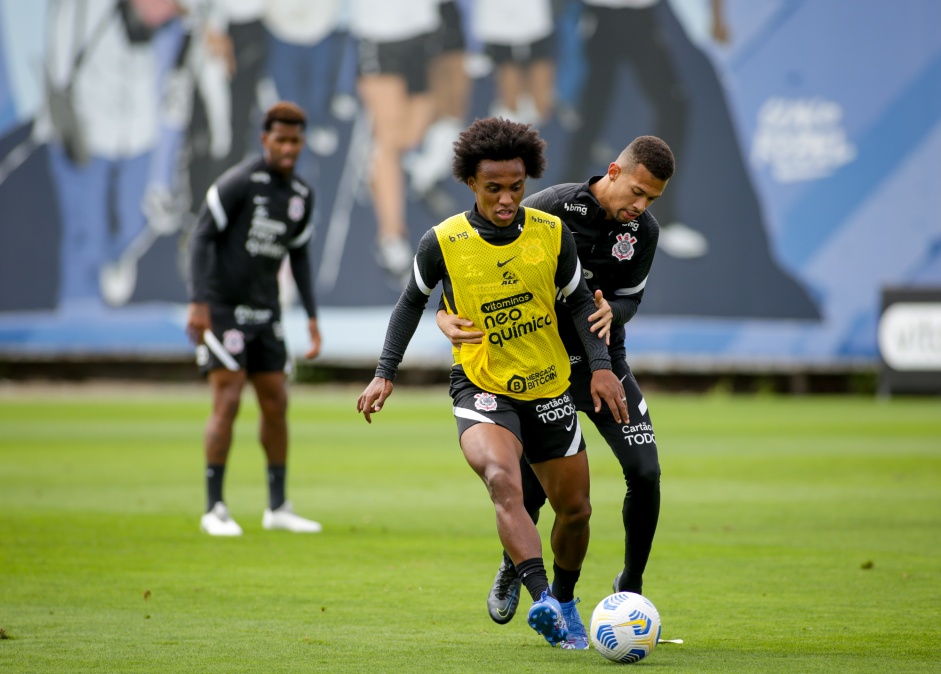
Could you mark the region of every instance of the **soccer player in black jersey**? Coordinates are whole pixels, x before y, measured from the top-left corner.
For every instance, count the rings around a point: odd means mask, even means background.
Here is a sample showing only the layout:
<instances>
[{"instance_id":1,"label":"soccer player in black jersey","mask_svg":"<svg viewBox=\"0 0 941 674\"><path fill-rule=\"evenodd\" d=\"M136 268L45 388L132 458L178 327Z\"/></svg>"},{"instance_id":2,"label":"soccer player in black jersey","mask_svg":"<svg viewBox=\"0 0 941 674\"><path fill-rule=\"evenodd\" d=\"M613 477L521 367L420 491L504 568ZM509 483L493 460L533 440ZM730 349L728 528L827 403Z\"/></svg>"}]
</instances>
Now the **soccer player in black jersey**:
<instances>
[{"instance_id":1,"label":"soccer player in black jersey","mask_svg":"<svg viewBox=\"0 0 941 674\"><path fill-rule=\"evenodd\" d=\"M588 317L597 336L606 340L613 370L624 385L631 422L622 424L604 410L594 410L589 393L584 349L573 321L560 320L560 334L572 361L571 394L578 410L586 414L608 443L620 463L627 486L622 512L625 534L624 567L614 580L614 590L642 593L642 578L649 556L659 516L660 498L660 471L656 442L647 404L626 361L624 325L636 314L657 248L659 225L647 207L662 194L675 169L674 156L665 142L653 136L642 136L631 142L609 166L606 174L583 183L569 183L552 186L523 200L524 207L537 208L560 217L573 232L587 285L594 292L599 311ZM502 624L510 621L515 613L519 597L520 582L510 557L505 553L487 601L491 619ZM438 325L454 344L477 343L484 334L469 320L438 310ZM521 464L526 508L535 521L547 496L526 465ZM564 297L555 306L560 318L570 313Z\"/></svg>"},{"instance_id":2,"label":"soccer player in black jersey","mask_svg":"<svg viewBox=\"0 0 941 674\"><path fill-rule=\"evenodd\" d=\"M395 373L434 287L440 282L450 312L477 318L485 330L481 343L455 346L450 389L462 450L468 463L485 484L494 506L500 539L534 601L527 622L553 646L587 649L589 640L575 606L574 590L588 544L590 511L588 466L578 419L568 388L569 358L558 334L559 319L554 311L557 288L566 298L591 371L589 389L595 413L605 404L616 421L628 423L623 387L613 372L605 344L591 333L588 316L597 310L581 272L572 235L556 216L521 206L527 176L540 177L545 167L544 142L531 126L496 118L477 119L456 141L452 174L474 192L476 205L434 227L422 237L407 286L393 310L376 374L356 403L368 422L392 393ZM520 458L527 460L556 514L551 536L554 578L551 588L543 561L539 532L523 504Z\"/></svg>"},{"instance_id":3,"label":"soccer player in black jersey","mask_svg":"<svg viewBox=\"0 0 941 674\"><path fill-rule=\"evenodd\" d=\"M263 157L247 160L224 173L209 189L191 241L191 272L187 332L196 345L201 370L208 375L213 401L204 439L207 468L207 511L201 519L201 530L211 535L238 536L243 531L230 515L223 499L223 479L243 387L249 379L255 390L261 414L259 436L268 461L269 505L262 517L263 528L308 533L320 532L321 524L296 515L285 497L285 476L288 444L286 368L288 361L280 313L278 271L287 256L307 318L310 343L306 358L315 358L321 346L307 245L312 233L313 190L293 172L305 139L306 115L295 103L279 102L266 111L261 138Z\"/></svg>"}]
</instances>

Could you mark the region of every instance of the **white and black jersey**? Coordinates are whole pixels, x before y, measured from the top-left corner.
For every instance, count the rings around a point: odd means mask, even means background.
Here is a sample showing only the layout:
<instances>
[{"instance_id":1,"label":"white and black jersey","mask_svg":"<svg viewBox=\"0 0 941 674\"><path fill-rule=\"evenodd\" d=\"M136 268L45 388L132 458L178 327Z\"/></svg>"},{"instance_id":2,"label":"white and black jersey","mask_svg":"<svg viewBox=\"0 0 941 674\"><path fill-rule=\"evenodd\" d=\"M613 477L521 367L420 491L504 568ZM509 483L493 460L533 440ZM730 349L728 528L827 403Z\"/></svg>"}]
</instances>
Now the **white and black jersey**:
<instances>
[{"instance_id":1,"label":"white and black jersey","mask_svg":"<svg viewBox=\"0 0 941 674\"><path fill-rule=\"evenodd\" d=\"M268 167L263 158L245 160L223 174L209 189L199 214L191 245L190 301L224 307L246 307L265 314L275 321L280 315L278 273L285 255L290 257L291 268L303 306L309 317L316 317L316 305L312 285L311 265L307 248L313 229L311 218L314 200L313 190L298 176L287 177Z\"/></svg>"},{"instance_id":2,"label":"white and black jersey","mask_svg":"<svg viewBox=\"0 0 941 674\"><path fill-rule=\"evenodd\" d=\"M597 176L584 183L568 183L552 186L524 199L523 205L545 211L562 219L573 234L586 282L591 292L600 289L611 307L613 319L609 349L612 357L624 357L625 324L634 316L640 303L657 247L659 226L654 216L647 210L636 220L623 224L614 219L607 219L605 211L590 190L590 186L601 178ZM582 344L570 321L559 321L560 333L567 350L573 355L585 355ZM569 314L564 297L556 305L557 312Z\"/></svg>"}]
</instances>

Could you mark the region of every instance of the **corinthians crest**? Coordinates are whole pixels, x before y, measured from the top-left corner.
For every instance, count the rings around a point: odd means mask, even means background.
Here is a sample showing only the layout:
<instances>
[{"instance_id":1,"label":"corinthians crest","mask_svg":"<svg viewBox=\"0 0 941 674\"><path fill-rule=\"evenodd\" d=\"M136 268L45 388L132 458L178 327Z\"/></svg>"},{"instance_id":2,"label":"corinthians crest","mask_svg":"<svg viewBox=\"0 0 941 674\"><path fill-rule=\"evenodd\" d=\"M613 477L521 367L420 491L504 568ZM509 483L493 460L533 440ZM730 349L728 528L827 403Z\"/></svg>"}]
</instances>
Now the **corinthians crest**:
<instances>
[{"instance_id":1,"label":"corinthians crest","mask_svg":"<svg viewBox=\"0 0 941 674\"><path fill-rule=\"evenodd\" d=\"M494 395L486 392L475 394L476 401L475 402L475 407L479 410L487 412L493 411L497 409L497 402Z\"/></svg>"},{"instance_id":2,"label":"corinthians crest","mask_svg":"<svg viewBox=\"0 0 941 674\"><path fill-rule=\"evenodd\" d=\"M617 234L617 241L612 249L612 255L619 260L630 260L634 253L634 246L637 242L637 239L629 233Z\"/></svg>"}]
</instances>

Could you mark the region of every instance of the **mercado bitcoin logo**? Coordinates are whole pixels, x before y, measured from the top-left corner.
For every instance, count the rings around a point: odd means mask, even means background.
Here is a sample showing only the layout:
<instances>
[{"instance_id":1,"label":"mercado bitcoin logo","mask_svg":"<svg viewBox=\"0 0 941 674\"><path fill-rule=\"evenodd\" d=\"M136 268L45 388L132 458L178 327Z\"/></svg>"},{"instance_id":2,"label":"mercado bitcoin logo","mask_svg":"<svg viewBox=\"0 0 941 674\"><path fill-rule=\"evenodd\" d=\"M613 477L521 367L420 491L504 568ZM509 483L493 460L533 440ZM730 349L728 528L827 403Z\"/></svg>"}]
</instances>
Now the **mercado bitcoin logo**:
<instances>
[{"instance_id":1,"label":"mercado bitcoin logo","mask_svg":"<svg viewBox=\"0 0 941 674\"><path fill-rule=\"evenodd\" d=\"M512 393L524 393L528 387L526 381L521 375L513 375L507 383L507 390Z\"/></svg>"}]
</instances>

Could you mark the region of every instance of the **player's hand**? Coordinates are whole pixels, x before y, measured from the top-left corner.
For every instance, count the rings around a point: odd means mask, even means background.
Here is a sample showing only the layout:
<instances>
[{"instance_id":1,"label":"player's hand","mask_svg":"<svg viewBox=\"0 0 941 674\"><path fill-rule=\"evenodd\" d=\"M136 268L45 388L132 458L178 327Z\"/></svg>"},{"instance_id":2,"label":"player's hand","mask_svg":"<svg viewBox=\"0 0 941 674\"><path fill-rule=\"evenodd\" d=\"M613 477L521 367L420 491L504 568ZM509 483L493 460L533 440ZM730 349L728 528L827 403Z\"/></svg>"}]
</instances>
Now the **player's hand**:
<instances>
[{"instance_id":1,"label":"player's hand","mask_svg":"<svg viewBox=\"0 0 941 674\"><path fill-rule=\"evenodd\" d=\"M393 389L393 381L380 377L375 377L360 396L357 402L357 411L363 414L367 422L371 424L371 414L380 412L385 401L391 394Z\"/></svg>"},{"instance_id":2,"label":"player's hand","mask_svg":"<svg viewBox=\"0 0 941 674\"><path fill-rule=\"evenodd\" d=\"M318 357L321 347L321 338L316 318L310 318L308 322L308 328L310 339L310 349L305 354L305 359L312 359Z\"/></svg>"},{"instance_id":3,"label":"player's hand","mask_svg":"<svg viewBox=\"0 0 941 674\"><path fill-rule=\"evenodd\" d=\"M606 403L616 421L623 424L629 423L629 418L625 393L622 383L610 369L602 369L592 372L591 393L596 414L602 410L602 400Z\"/></svg>"},{"instance_id":4,"label":"player's hand","mask_svg":"<svg viewBox=\"0 0 941 674\"><path fill-rule=\"evenodd\" d=\"M604 338L606 345L610 345L610 334L613 318L613 313L610 306L604 297L601 290L596 290L594 294L594 300L598 311L592 314L588 318L591 332L597 332L599 338Z\"/></svg>"},{"instance_id":5,"label":"player's hand","mask_svg":"<svg viewBox=\"0 0 941 674\"><path fill-rule=\"evenodd\" d=\"M209 307L207 303L189 303L188 308L187 323L186 332L191 342L197 345L204 343L204 334L207 330L211 331L211 321Z\"/></svg>"},{"instance_id":6,"label":"player's hand","mask_svg":"<svg viewBox=\"0 0 941 674\"><path fill-rule=\"evenodd\" d=\"M481 344L484 333L476 329L472 321L460 317L443 310L439 310L436 314L436 321L439 328L454 346L459 346L464 343L473 344Z\"/></svg>"}]
</instances>

